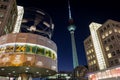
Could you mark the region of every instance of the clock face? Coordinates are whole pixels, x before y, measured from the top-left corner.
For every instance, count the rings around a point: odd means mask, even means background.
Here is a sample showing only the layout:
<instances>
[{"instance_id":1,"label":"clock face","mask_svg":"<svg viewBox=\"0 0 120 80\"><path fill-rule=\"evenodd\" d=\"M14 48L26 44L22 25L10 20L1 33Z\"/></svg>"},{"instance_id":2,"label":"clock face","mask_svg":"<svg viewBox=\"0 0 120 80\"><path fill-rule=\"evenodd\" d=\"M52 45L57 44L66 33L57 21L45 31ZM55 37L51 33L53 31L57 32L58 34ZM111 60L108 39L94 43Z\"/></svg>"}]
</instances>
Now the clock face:
<instances>
[{"instance_id":1,"label":"clock face","mask_svg":"<svg viewBox=\"0 0 120 80\"><path fill-rule=\"evenodd\" d=\"M28 8L24 10L24 14L21 27L21 32L30 33L39 34L37 35L42 35L49 38L51 37L54 27L54 25L53 25L51 17L46 13L44 11L36 9L37 8L33 9L35 8Z\"/></svg>"}]
</instances>

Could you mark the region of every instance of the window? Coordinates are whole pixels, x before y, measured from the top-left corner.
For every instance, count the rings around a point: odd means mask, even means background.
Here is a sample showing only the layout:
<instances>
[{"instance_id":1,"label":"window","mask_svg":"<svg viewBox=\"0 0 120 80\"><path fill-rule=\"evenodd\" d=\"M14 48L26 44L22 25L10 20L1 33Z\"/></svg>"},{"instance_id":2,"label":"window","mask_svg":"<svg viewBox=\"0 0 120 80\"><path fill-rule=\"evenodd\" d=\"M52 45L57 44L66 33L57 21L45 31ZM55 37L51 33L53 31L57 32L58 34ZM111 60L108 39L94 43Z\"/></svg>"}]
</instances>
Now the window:
<instances>
[{"instance_id":1,"label":"window","mask_svg":"<svg viewBox=\"0 0 120 80\"><path fill-rule=\"evenodd\" d=\"M102 39L106 38L104 37L106 36L102 35Z\"/></svg>"},{"instance_id":2,"label":"window","mask_svg":"<svg viewBox=\"0 0 120 80\"><path fill-rule=\"evenodd\" d=\"M112 40L108 39L108 43L109 42Z\"/></svg>"},{"instance_id":3,"label":"window","mask_svg":"<svg viewBox=\"0 0 120 80\"><path fill-rule=\"evenodd\" d=\"M110 64L111 66L114 65L113 61L110 61Z\"/></svg>"},{"instance_id":4,"label":"window","mask_svg":"<svg viewBox=\"0 0 120 80\"><path fill-rule=\"evenodd\" d=\"M115 63L118 64L119 63L118 59L115 59Z\"/></svg>"},{"instance_id":5,"label":"window","mask_svg":"<svg viewBox=\"0 0 120 80\"><path fill-rule=\"evenodd\" d=\"M111 24L114 26L115 26L115 24Z\"/></svg>"},{"instance_id":6,"label":"window","mask_svg":"<svg viewBox=\"0 0 120 80\"><path fill-rule=\"evenodd\" d=\"M92 60L92 58L94 57L90 56Z\"/></svg>"},{"instance_id":7,"label":"window","mask_svg":"<svg viewBox=\"0 0 120 80\"><path fill-rule=\"evenodd\" d=\"M108 46L105 48L107 52L108 50L109 52L109 47Z\"/></svg>"},{"instance_id":8,"label":"window","mask_svg":"<svg viewBox=\"0 0 120 80\"><path fill-rule=\"evenodd\" d=\"M119 57L119 61L120 63L120 59Z\"/></svg>"},{"instance_id":9,"label":"window","mask_svg":"<svg viewBox=\"0 0 120 80\"><path fill-rule=\"evenodd\" d=\"M104 27L104 30L106 30L106 27Z\"/></svg>"},{"instance_id":10,"label":"window","mask_svg":"<svg viewBox=\"0 0 120 80\"><path fill-rule=\"evenodd\" d=\"M107 44L107 41L105 39L104 44Z\"/></svg>"},{"instance_id":11,"label":"window","mask_svg":"<svg viewBox=\"0 0 120 80\"><path fill-rule=\"evenodd\" d=\"M114 47L111 45L109 45L109 48L112 49Z\"/></svg>"},{"instance_id":12,"label":"window","mask_svg":"<svg viewBox=\"0 0 120 80\"><path fill-rule=\"evenodd\" d=\"M100 33L103 33L103 30L101 28Z\"/></svg>"},{"instance_id":13,"label":"window","mask_svg":"<svg viewBox=\"0 0 120 80\"><path fill-rule=\"evenodd\" d=\"M92 66L94 64L92 60L91 63Z\"/></svg>"},{"instance_id":14,"label":"window","mask_svg":"<svg viewBox=\"0 0 120 80\"><path fill-rule=\"evenodd\" d=\"M114 29L115 32L117 32L117 29Z\"/></svg>"},{"instance_id":15,"label":"window","mask_svg":"<svg viewBox=\"0 0 120 80\"><path fill-rule=\"evenodd\" d=\"M95 57L95 55L92 56Z\"/></svg>"},{"instance_id":16,"label":"window","mask_svg":"<svg viewBox=\"0 0 120 80\"><path fill-rule=\"evenodd\" d=\"M111 36L111 39L114 40L115 39L114 36Z\"/></svg>"},{"instance_id":17,"label":"window","mask_svg":"<svg viewBox=\"0 0 120 80\"><path fill-rule=\"evenodd\" d=\"M2 24L2 21L0 21L0 24Z\"/></svg>"},{"instance_id":18,"label":"window","mask_svg":"<svg viewBox=\"0 0 120 80\"><path fill-rule=\"evenodd\" d=\"M119 54L120 54L120 50L116 50L116 53Z\"/></svg>"},{"instance_id":19,"label":"window","mask_svg":"<svg viewBox=\"0 0 120 80\"><path fill-rule=\"evenodd\" d=\"M88 63L89 67L91 64L92 63Z\"/></svg>"},{"instance_id":20,"label":"window","mask_svg":"<svg viewBox=\"0 0 120 80\"><path fill-rule=\"evenodd\" d=\"M88 60L90 60L90 57L88 57Z\"/></svg>"},{"instance_id":21,"label":"window","mask_svg":"<svg viewBox=\"0 0 120 80\"><path fill-rule=\"evenodd\" d=\"M120 33L120 28L118 32Z\"/></svg>"},{"instance_id":22,"label":"window","mask_svg":"<svg viewBox=\"0 0 120 80\"><path fill-rule=\"evenodd\" d=\"M4 0L2 1L8 2L10 0Z\"/></svg>"},{"instance_id":23,"label":"window","mask_svg":"<svg viewBox=\"0 0 120 80\"><path fill-rule=\"evenodd\" d=\"M112 30L110 30L109 33L110 35L112 32Z\"/></svg>"},{"instance_id":24,"label":"window","mask_svg":"<svg viewBox=\"0 0 120 80\"><path fill-rule=\"evenodd\" d=\"M1 1L8 2L10 0L0 0Z\"/></svg>"},{"instance_id":25,"label":"window","mask_svg":"<svg viewBox=\"0 0 120 80\"><path fill-rule=\"evenodd\" d=\"M111 58L112 57L111 53L108 53L108 58Z\"/></svg>"},{"instance_id":26,"label":"window","mask_svg":"<svg viewBox=\"0 0 120 80\"><path fill-rule=\"evenodd\" d=\"M119 24L116 24L116 27L119 27Z\"/></svg>"},{"instance_id":27,"label":"window","mask_svg":"<svg viewBox=\"0 0 120 80\"><path fill-rule=\"evenodd\" d=\"M91 53L91 50L89 50L89 53Z\"/></svg>"},{"instance_id":28,"label":"window","mask_svg":"<svg viewBox=\"0 0 120 80\"><path fill-rule=\"evenodd\" d=\"M92 45L91 43L90 47L94 46Z\"/></svg>"},{"instance_id":29,"label":"window","mask_svg":"<svg viewBox=\"0 0 120 80\"><path fill-rule=\"evenodd\" d=\"M115 56L116 55L114 51L112 52L112 56Z\"/></svg>"},{"instance_id":30,"label":"window","mask_svg":"<svg viewBox=\"0 0 120 80\"><path fill-rule=\"evenodd\" d=\"M105 34L106 38L108 35L107 31Z\"/></svg>"},{"instance_id":31,"label":"window","mask_svg":"<svg viewBox=\"0 0 120 80\"><path fill-rule=\"evenodd\" d=\"M6 9L7 7L7 5L1 5L0 3L0 9Z\"/></svg>"},{"instance_id":32,"label":"window","mask_svg":"<svg viewBox=\"0 0 120 80\"><path fill-rule=\"evenodd\" d=\"M93 63L96 64L96 60L94 60Z\"/></svg>"},{"instance_id":33,"label":"window","mask_svg":"<svg viewBox=\"0 0 120 80\"><path fill-rule=\"evenodd\" d=\"M87 56L89 54L87 50Z\"/></svg>"},{"instance_id":34,"label":"window","mask_svg":"<svg viewBox=\"0 0 120 80\"><path fill-rule=\"evenodd\" d=\"M95 50L91 49L92 52L95 52L93 51Z\"/></svg>"},{"instance_id":35,"label":"window","mask_svg":"<svg viewBox=\"0 0 120 80\"><path fill-rule=\"evenodd\" d=\"M4 13L2 12L0 12L0 18L3 18L4 17Z\"/></svg>"},{"instance_id":36,"label":"window","mask_svg":"<svg viewBox=\"0 0 120 80\"><path fill-rule=\"evenodd\" d=\"M111 26L108 24L107 27L108 28Z\"/></svg>"},{"instance_id":37,"label":"window","mask_svg":"<svg viewBox=\"0 0 120 80\"><path fill-rule=\"evenodd\" d=\"M120 37L119 35L118 35L117 36L119 39Z\"/></svg>"}]
</instances>

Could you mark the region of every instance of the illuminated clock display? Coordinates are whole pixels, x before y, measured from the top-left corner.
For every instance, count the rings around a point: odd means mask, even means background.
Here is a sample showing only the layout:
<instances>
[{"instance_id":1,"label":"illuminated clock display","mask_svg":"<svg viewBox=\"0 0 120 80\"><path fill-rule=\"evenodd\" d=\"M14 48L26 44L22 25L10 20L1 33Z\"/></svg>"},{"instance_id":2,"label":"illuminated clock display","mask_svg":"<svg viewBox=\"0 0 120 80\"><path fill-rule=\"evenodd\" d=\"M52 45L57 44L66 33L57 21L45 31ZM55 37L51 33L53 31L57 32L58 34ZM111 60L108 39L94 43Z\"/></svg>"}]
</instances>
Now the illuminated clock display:
<instances>
[{"instance_id":1,"label":"illuminated clock display","mask_svg":"<svg viewBox=\"0 0 120 80\"><path fill-rule=\"evenodd\" d=\"M56 60L57 57L56 52L46 47L35 44L25 43L13 43L11 44L5 44L4 46L0 46L0 53L18 53L31 54L37 54L43 56L48 57L54 60Z\"/></svg>"}]
</instances>

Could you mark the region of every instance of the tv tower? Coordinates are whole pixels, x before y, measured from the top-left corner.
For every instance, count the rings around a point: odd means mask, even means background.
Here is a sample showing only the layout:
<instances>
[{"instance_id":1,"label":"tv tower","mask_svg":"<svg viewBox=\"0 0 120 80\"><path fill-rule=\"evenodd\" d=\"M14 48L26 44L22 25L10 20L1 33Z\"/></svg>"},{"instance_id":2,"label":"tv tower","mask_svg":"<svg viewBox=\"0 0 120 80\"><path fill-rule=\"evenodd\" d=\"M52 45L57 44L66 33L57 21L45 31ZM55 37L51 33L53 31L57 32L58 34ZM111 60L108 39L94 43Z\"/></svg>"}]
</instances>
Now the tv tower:
<instances>
[{"instance_id":1,"label":"tv tower","mask_svg":"<svg viewBox=\"0 0 120 80\"><path fill-rule=\"evenodd\" d=\"M69 0L68 0L68 4L69 14L69 22L68 31L70 31L71 37L72 49L73 63L73 67L75 68L79 65L78 60L77 52L76 47L74 35L74 30L75 32L76 27L73 22L72 16L71 15L70 4Z\"/></svg>"}]
</instances>

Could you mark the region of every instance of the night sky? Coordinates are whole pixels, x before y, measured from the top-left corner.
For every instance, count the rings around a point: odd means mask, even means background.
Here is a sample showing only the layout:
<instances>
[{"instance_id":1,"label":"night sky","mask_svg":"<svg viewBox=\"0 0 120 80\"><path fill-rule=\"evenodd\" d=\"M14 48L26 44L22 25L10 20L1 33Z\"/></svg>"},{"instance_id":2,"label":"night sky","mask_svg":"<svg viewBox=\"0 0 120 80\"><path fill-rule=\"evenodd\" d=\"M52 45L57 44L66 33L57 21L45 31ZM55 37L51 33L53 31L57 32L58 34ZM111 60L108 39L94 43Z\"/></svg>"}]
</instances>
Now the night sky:
<instances>
[{"instance_id":1,"label":"night sky","mask_svg":"<svg viewBox=\"0 0 120 80\"><path fill-rule=\"evenodd\" d=\"M115 20L120 22L120 7L119 2L116 2L116 0L109 0L105 2L105 0L95 0L97 1L91 0L70 0L72 15L75 24L77 28L76 27L75 36L77 48L78 57L79 61L79 65L87 65L85 54L85 52L83 42L90 34L89 28L89 24L92 22L95 22L103 24L106 20L110 19ZM58 70L61 71L71 71L73 70L72 61L72 55L71 40L69 31L67 29L68 24L69 26L68 19L68 9L67 0L17 0L17 4L26 7L35 7L41 9L49 14L52 18L55 25L54 33L52 39L57 45L58 51Z\"/></svg>"}]
</instances>

